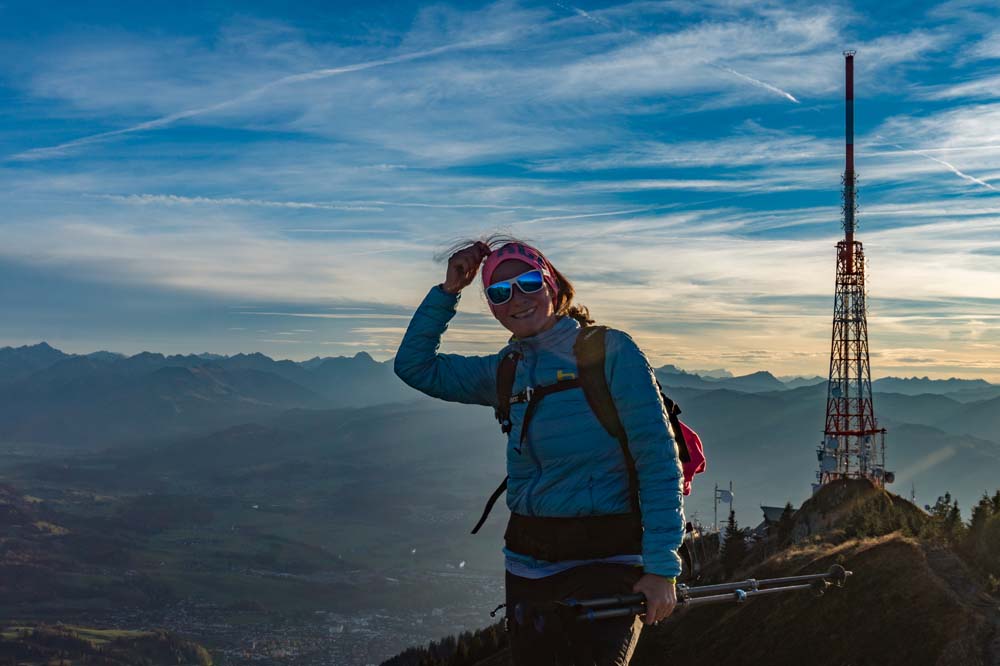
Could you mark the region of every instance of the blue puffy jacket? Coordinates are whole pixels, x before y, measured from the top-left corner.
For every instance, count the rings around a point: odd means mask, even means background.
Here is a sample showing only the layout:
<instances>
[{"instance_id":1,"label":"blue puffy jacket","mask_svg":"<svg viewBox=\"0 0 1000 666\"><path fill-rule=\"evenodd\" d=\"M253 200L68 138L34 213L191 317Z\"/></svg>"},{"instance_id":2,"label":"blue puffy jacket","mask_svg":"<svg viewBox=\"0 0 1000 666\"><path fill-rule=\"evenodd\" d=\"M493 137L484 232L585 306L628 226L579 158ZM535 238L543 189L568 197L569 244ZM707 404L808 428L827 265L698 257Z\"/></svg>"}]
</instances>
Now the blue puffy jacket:
<instances>
[{"instance_id":1,"label":"blue puffy jacket","mask_svg":"<svg viewBox=\"0 0 1000 666\"><path fill-rule=\"evenodd\" d=\"M601 426L580 390L550 394L537 407L521 452L517 452L525 403L511 404L512 429L507 442L508 509L527 516L568 517L629 512L628 477L620 443ZM637 468L643 529L642 559L646 572L675 577L682 571L677 551L683 537L682 475L677 449L649 362L628 334L611 329L607 332L605 374ZM517 367L513 391L553 383L570 373L578 373L572 348L581 325L571 317L562 317L548 330L524 339L511 338L507 347L492 356L467 356L437 353L442 336L457 310L458 298L435 285L412 317L394 361L395 373L407 384L430 396L461 403L496 406L496 375L499 361L508 350L516 349L523 355Z\"/></svg>"}]
</instances>

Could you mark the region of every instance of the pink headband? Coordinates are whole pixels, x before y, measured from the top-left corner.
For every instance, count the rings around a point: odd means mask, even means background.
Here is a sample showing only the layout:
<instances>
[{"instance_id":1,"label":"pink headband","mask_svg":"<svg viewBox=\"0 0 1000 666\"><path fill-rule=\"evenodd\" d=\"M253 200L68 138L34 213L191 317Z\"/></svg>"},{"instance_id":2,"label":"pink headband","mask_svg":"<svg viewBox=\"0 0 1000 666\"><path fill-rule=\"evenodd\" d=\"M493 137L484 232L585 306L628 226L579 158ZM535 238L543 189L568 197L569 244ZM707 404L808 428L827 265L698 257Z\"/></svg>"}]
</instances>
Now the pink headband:
<instances>
[{"instance_id":1,"label":"pink headband","mask_svg":"<svg viewBox=\"0 0 1000 666\"><path fill-rule=\"evenodd\" d=\"M536 248L520 243L507 243L490 254L485 260L482 267L482 277L484 289L492 283L492 276L497 267L506 260L518 260L530 265L535 268L541 270L546 283L552 292L554 301L558 295L559 291L551 263Z\"/></svg>"}]
</instances>

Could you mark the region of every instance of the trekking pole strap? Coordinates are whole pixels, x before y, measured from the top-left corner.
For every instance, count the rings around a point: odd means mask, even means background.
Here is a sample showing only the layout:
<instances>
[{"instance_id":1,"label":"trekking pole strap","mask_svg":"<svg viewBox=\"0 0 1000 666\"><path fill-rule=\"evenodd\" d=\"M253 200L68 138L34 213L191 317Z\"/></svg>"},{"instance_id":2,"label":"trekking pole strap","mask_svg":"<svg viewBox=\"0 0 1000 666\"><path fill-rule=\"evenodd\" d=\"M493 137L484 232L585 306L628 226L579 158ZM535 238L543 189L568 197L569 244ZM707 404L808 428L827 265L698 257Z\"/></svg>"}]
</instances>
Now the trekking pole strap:
<instances>
[{"instance_id":1,"label":"trekking pole strap","mask_svg":"<svg viewBox=\"0 0 1000 666\"><path fill-rule=\"evenodd\" d=\"M478 532L487 519L493 507L501 495L506 491L509 477L505 477L504 479L490 497L479 520L471 532L474 536Z\"/></svg>"}]
</instances>

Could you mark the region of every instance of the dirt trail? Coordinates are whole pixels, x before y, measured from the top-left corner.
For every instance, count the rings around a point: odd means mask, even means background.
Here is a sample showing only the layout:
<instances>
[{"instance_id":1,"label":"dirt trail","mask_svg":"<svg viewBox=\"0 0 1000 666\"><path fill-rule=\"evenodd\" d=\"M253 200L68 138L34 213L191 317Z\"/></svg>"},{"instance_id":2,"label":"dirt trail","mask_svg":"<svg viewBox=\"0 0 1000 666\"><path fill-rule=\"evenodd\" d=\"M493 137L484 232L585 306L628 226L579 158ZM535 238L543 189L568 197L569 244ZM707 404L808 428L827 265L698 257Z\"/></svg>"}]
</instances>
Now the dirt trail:
<instances>
[{"instance_id":1,"label":"dirt trail","mask_svg":"<svg viewBox=\"0 0 1000 666\"><path fill-rule=\"evenodd\" d=\"M1000 666L1000 600L985 591L964 562L948 548L935 548L925 545L924 550L928 564L934 573L943 580L959 599L982 615L992 626L992 634L988 641L983 659L986 666Z\"/></svg>"}]
</instances>

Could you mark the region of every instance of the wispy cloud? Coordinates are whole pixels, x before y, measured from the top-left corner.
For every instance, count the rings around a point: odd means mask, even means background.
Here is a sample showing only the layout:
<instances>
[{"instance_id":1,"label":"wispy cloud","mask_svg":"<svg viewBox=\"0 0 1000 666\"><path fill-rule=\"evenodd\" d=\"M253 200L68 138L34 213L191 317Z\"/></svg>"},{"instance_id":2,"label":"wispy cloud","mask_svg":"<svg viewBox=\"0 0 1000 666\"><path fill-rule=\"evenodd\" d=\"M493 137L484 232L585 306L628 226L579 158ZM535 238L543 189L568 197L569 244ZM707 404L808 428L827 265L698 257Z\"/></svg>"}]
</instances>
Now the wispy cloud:
<instances>
[{"instance_id":1,"label":"wispy cloud","mask_svg":"<svg viewBox=\"0 0 1000 666\"><path fill-rule=\"evenodd\" d=\"M233 197L219 197L187 196L171 194L151 194L143 193L126 195L112 194L84 194L90 198L139 205L156 204L173 205L250 206L298 209L361 211L381 212L387 207L442 209L534 210L539 209L537 206L500 205L476 203L434 203L406 201L372 200L303 202L299 201L279 201Z\"/></svg>"},{"instance_id":2,"label":"wispy cloud","mask_svg":"<svg viewBox=\"0 0 1000 666\"><path fill-rule=\"evenodd\" d=\"M235 97L205 106L177 112L120 129L94 134L53 146L30 149L9 157L13 160L37 160L64 155L69 150L128 134L153 130L165 127L186 119L207 115L242 105L282 87L392 65L428 58L454 51L496 45L509 39L510 35L499 33L488 37L438 46L433 48L338 67L327 67L282 77L264 84Z\"/></svg>"},{"instance_id":3,"label":"wispy cloud","mask_svg":"<svg viewBox=\"0 0 1000 666\"><path fill-rule=\"evenodd\" d=\"M382 211L382 208L362 204L356 205L344 203L276 201L235 197L223 197L219 198L172 195L137 194L127 195L97 194L87 194L92 198L131 204L144 205L154 204L177 205L245 206L298 209L362 211Z\"/></svg>"},{"instance_id":4,"label":"wispy cloud","mask_svg":"<svg viewBox=\"0 0 1000 666\"><path fill-rule=\"evenodd\" d=\"M381 234L389 235L398 233L398 231L393 229L385 229L343 228L332 227L328 228L296 228L295 227L285 229L286 232L293 233L320 234L372 234L376 235Z\"/></svg>"},{"instance_id":5,"label":"wispy cloud","mask_svg":"<svg viewBox=\"0 0 1000 666\"><path fill-rule=\"evenodd\" d=\"M569 215L540 217L519 221L514 224L520 225L526 225L544 222L575 220L580 220L592 218L616 217L630 215L647 211L650 207L611 211L588 213Z\"/></svg>"},{"instance_id":6,"label":"wispy cloud","mask_svg":"<svg viewBox=\"0 0 1000 666\"><path fill-rule=\"evenodd\" d=\"M1000 98L1000 75L992 75L958 83L952 82L934 85L923 90L920 95L925 99L932 100L977 99L995 99Z\"/></svg>"},{"instance_id":7,"label":"wispy cloud","mask_svg":"<svg viewBox=\"0 0 1000 666\"><path fill-rule=\"evenodd\" d=\"M300 318L329 319L409 319L410 315L376 314L372 313L358 314L329 313L287 312L252 312L240 312L239 315L252 316L287 317Z\"/></svg>"}]
</instances>

